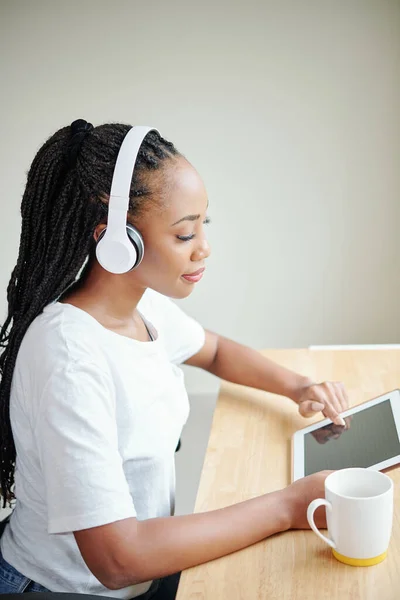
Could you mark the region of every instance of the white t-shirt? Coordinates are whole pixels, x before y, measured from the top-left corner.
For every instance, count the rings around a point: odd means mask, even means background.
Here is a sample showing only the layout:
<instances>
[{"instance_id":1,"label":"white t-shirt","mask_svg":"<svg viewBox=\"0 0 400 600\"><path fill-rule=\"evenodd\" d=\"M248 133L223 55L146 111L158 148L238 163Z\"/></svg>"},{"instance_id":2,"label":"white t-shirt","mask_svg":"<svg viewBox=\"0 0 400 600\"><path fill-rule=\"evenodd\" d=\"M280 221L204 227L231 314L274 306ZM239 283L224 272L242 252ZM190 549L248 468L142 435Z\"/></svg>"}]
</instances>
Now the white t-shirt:
<instances>
[{"instance_id":1,"label":"white t-shirt","mask_svg":"<svg viewBox=\"0 0 400 600\"><path fill-rule=\"evenodd\" d=\"M189 412L189 407L182 371L177 365L196 353L204 344L204 329L167 298L148 289L137 306L156 341L136 341L108 330L86 312L68 304L52 303L35 319L24 336L16 362L11 391L11 420L17 452L16 473L15 477L17 502L11 521L1 540L1 550L6 561L26 576L54 592L74 592L130 598L143 593L151 586L149 582L110 592L90 572L83 560L72 532L135 516L139 520L173 515L174 509L175 479L174 453Z\"/></svg>"}]
</instances>

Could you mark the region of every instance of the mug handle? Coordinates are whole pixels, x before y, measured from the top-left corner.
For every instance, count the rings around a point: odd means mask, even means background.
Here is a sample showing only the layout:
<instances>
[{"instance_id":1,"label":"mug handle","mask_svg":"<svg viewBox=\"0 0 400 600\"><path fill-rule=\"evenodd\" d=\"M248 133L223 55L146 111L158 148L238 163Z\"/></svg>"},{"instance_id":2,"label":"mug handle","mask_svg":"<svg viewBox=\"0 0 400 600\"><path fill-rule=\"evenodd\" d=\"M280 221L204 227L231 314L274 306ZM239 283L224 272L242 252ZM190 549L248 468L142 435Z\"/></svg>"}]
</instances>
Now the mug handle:
<instances>
[{"instance_id":1,"label":"mug handle","mask_svg":"<svg viewBox=\"0 0 400 600\"><path fill-rule=\"evenodd\" d=\"M317 508L321 506L325 506L327 510L332 511L332 506L330 502L325 499L318 498L311 502L307 510L307 519L310 526L314 533L319 537L326 543L331 547L335 549L336 545L334 541L327 537L322 534L321 533L316 526L314 520L314 513Z\"/></svg>"}]
</instances>

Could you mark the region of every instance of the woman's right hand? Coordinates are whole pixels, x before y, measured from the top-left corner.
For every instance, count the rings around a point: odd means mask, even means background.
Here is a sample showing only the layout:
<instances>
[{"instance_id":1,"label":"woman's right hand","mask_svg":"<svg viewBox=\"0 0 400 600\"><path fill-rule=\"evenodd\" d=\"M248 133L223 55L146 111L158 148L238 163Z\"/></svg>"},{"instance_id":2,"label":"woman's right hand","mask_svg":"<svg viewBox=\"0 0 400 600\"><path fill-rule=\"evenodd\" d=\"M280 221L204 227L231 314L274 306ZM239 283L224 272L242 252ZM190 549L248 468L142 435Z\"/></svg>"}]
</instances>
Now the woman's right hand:
<instances>
[{"instance_id":1,"label":"woman's right hand","mask_svg":"<svg viewBox=\"0 0 400 600\"><path fill-rule=\"evenodd\" d=\"M310 503L317 498L325 498L325 489L324 485L327 477L332 471L325 470L308 476L294 482L282 491L282 504L285 505L288 512L289 529L308 529L309 525L307 519L307 510ZM315 522L318 528L326 528L326 516L325 509L322 507L315 512Z\"/></svg>"}]
</instances>

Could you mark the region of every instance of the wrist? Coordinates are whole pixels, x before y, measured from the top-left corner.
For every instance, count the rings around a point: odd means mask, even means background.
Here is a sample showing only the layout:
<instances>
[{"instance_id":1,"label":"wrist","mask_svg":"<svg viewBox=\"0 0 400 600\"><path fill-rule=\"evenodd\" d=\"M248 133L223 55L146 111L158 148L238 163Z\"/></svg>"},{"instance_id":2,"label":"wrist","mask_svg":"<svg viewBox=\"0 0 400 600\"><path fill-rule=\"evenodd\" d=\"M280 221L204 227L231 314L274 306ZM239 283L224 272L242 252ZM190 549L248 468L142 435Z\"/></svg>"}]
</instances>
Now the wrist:
<instances>
[{"instance_id":1,"label":"wrist","mask_svg":"<svg viewBox=\"0 0 400 600\"><path fill-rule=\"evenodd\" d=\"M287 493L290 488L285 488L280 490L273 493L276 497L276 501L279 507L279 532L283 532L288 530L292 528L294 520L293 516L295 511L294 506L293 499L290 493L291 492Z\"/></svg>"},{"instance_id":2,"label":"wrist","mask_svg":"<svg viewBox=\"0 0 400 600\"><path fill-rule=\"evenodd\" d=\"M305 390L311 386L315 383L311 378L298 375L292 385L292 386L288 391L287 396L297 404L299 404Z\"/></svg>"},{"instance_id":3,"label":"wrist","mask_svg":"<svg viewBox=\"0 0 400 600\"><path fill-rule=\"evenodd\" d=\"M280 501L281 511L282 515L283 527L282 531L286 531L294 528L294 526L296 519L296 515L298 511L298 500L293 492L291 485L285 488L280 491Z\"/></svg>"}]
</instances>

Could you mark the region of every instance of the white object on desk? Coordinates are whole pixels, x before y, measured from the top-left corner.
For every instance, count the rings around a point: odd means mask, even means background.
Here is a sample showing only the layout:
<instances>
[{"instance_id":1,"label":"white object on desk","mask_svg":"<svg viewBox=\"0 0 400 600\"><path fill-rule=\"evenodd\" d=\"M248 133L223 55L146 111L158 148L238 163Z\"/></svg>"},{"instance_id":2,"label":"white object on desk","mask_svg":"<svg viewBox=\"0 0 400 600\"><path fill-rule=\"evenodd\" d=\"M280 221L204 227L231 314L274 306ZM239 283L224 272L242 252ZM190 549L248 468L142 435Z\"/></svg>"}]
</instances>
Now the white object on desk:
<instances>
[{"instance_id":1,"label":"white object on desk","mask_svg":"<svg viewBox=\"0 0 400 600\"><path fill-rule=\"evenodd\" d=\"M396 349L400 349L400 344L370 344L352 345L311 345L307 348L310 350L373 350Z\"/></svg>"},{"instance_id":2,"label":"white object on desk","mask_svg":"<svg viewBox=\"0 0 400 600\"><path fill-rule=\"evenodd\" d=\"M311 528L321 539L331 547L334 555L341 562L354 566L371 566L382 562L386 557L392 530L393 512L393 482L388 476L382 473L360 468L352 468L337 471L329 475L325 482L325 498L320 498L312 501L308 508L307 518ZM326 506L327 525L330 537L326 537L318 529L314 521L314 512L320 506Z\"/></svg>"},{"instance_id":3,"label":"white object on desk","mask_svg":"<svg viewBox=\"0 0 400 600\"><path fill-rule=\"evenodd\" d=\"M334 470L352 467L365 467L377 470L383 470L400 463L400 390L393 390L379 397L355 406L341 413L342 418L353 416L354 420L352 425L335 438L329 431L333 421L325 419L295 432L292 438L292 480L294 481L312 473L326 469ZM342 448L346 448L345 454ZM375 411L370 414L369 410ZM326 444L329 439L333 440ZM371 414L375 415L373 420Z\"/></svg>"}]
</instances>

